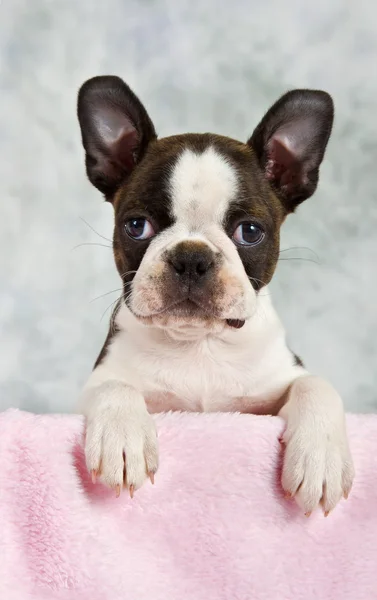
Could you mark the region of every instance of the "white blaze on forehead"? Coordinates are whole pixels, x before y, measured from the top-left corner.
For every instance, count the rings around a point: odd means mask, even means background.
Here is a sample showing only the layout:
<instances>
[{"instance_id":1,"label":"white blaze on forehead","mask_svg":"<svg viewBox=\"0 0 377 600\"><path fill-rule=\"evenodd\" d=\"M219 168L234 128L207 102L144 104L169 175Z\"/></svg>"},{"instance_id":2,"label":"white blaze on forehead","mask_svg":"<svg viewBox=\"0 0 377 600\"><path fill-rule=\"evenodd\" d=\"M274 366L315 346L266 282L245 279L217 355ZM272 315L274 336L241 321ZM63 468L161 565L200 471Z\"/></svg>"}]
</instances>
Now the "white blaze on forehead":
<instances>
[{"instance_id":1,"label":"white blaze on forehead","mask_svg":"<svg viewBox=\"0 0 377 600\"><path fill-rule=\"evenodd\" d=\"M186 226L189 231L201 231L210 225L221 224L232 200L236 198L238 185L236 171L226 159L213 148L209 147L202 153L196 153L188 149L184 150L173 169L170 185L172 204L172 213L178 224Z\"/></svg>"}]
</instances>

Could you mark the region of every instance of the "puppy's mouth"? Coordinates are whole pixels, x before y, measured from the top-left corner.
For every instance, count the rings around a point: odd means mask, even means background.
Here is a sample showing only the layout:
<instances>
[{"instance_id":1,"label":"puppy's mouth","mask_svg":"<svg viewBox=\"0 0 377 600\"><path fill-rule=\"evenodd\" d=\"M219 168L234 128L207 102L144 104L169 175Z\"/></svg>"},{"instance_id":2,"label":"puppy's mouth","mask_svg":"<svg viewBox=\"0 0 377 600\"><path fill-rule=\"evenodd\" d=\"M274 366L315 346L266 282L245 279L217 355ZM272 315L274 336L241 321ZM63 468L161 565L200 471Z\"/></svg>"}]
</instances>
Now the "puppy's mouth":
<instances>
[{"instance_id":1,"label":"puppy's mouth","mask_svg":"<svg viewBox=\"0 0 377 600\"><path fill-rule=\"evenodd\" d=\"M238 329L242 328L246 321L242 319L227 319L221 318L211 306L200 302L189 297L178 301L171 302L161 310L145 315L139 315L129 307L133 313L135 317L145 322L148 322L152 319L169 316L180 319L189 320L190 318L197 319L223 321L231 328Z\"/></svg>"},{"instance_id":2,"label":"puppy's mouth","mask_svg":"<svg viewBox=\"0 0 377 600\"><path fill-rule=\"evenodd\" d=\"M211 307L196 301L189 297L187 298L173 301L167 304L160 310L152 312L147 315L136 315L134 316L147 317L165 316L182 317L188 318L193 317L214 318L213 319L219 318Z\"/></svg>"},{"instance_id":3,"label":"puppy's mouth","mask_svg":"<svg viewBox=\"0 0 377 600\"><path fill-rule=\"evenodd\" d=\"M239 329L243 327L245 323L245 320L235 319L227 319L226 322L230 328L231 327L237 329Z\"/></svg>"},{"instance_id":4,"label":"puppy's mouth","mask_svg":"<svg viewBox=\"0 0 377 600\"><path fill-rule=\"evenodd\" d=\"M195 316L202 316L206 318L214 319L225 320L228 326L236 329L240 329L245 323L245 320L231 319L222 319L213 312L199 302L198 302L190 298L189 299L182 301L173 307L173 311L166 310L165 312L170 312L170 314L174 314L176 316L182 316L186 317Z\"/></svg>"}]
</instances>

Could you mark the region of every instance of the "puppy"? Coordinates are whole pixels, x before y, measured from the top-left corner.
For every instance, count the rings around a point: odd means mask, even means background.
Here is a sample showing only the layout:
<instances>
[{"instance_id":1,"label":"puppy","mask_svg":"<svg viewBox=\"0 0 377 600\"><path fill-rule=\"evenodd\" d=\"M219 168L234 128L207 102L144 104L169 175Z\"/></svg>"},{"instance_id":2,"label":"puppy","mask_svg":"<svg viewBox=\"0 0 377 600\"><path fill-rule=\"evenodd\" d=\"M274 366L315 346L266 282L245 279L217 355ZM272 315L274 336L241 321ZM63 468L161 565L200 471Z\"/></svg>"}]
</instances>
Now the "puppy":
<instances>
[{"instance_id":1,"label":"puppy","mask_svg":"<svg viewBox=\"0 0 377 600\"><path fill-rule=\"evenodd\" d=\"M326 516L351 489L354 471L348 444L342 400L329 383L308 373L299 359L286 346L285 333L266 291L278 261L280 228L287 215L314 193L333 121L333 101L324 91L296 90L287 93L271 107L246 143L213 134L185 134L159 139L143 104L120 78L111 76L93 77L80 88L78 99L78 112L89 180L114 207L115 219L113 246L116 266L122 280L123 294L114 312L108 336L81 397L80 408L87 421L85 454L88 468L94 480L98 477L118 494L124 485L132 496L148 476L153 480L158 467L157 435L151 413L171 410L190 411L239 411L247 413L280 415L287 425L281 442L286 446L281 483L288 497L294 497L307 515L321 504Z\"/></svg>"}]
</instances>

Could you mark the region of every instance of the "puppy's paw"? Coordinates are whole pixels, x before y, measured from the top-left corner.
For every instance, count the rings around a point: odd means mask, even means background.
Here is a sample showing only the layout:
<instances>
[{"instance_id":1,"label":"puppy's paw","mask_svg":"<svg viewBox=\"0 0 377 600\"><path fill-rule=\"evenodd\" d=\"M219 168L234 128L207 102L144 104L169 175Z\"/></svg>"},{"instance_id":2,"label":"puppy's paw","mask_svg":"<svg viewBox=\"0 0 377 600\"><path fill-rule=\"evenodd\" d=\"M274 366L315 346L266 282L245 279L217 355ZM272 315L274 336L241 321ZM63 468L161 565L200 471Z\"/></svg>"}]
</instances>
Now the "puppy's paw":
<instances>
[{"instance_id":1,"label":"puppy's paw","mask_svg":"<svg viewBox=\"0 0 377 600\"><path fill-rule=\"evenodd\" d=\"M314 424L305 424L293 429L288 428L282 439L285 449L282 477L282 485L288 497L294 497L307 516L321 504L325 517L331 512L342 497L347 498L352 486L354 475L353 461L349 450L345 427L341 426L332 432L318 431Z\"/></svg>"},{"instance_id":2,"label":"puppy's paw","mask_svg":"<svg viewBox=\"0 0 377 600\"><path fill-rule=\"evenodd\" d=\"M118 497L123 486L127 487L132 498L135 490L141 487L147 477L154 481L154 475L158 468L158 449L156 428L153 420L145 408L135 407L131 405L121 405L119 406L107 406L105 410L98 409L87 424L85 447L86 462L88 469L91 473L93 482L99 479L105 484L115 490Z\"/></svg>"}]
</instances>

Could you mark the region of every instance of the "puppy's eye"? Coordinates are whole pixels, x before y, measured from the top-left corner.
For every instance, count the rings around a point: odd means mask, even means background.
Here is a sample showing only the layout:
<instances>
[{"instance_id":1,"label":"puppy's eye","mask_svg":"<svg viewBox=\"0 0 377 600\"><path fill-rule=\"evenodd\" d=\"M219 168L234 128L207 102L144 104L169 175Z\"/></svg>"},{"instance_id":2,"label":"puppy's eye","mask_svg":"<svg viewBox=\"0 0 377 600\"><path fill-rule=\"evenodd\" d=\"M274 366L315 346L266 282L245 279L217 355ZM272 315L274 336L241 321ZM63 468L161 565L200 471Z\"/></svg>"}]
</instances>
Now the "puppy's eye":
<instances>
[{"instance_id":1,"label":"puppy's eye","mask_svg":"<svg viewBox=\"0 0 377 600\"><path fill-rule=\"evenodd\" d=\"M145 218L135 218L126 222L125 227L127 233L130 238L137 240L146 240L152 238L155 234L153 227L149 221Z\"/></svg>"},{"instance_id":2,"label":"puppy's eye","mask_svg":"<svg viewBox=\"0 0 377 600\"><path fill-rule=\"evenodd\" d=\"M237 244L244 245L255 245L261 242L264 237L264 232L259 226L254 223L250 222L244 222L239 225L236 229L233 235L233 239Z\"/></svg>"}]
</instances>

